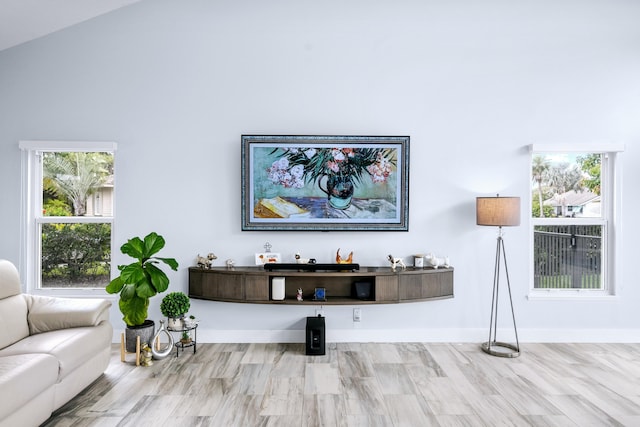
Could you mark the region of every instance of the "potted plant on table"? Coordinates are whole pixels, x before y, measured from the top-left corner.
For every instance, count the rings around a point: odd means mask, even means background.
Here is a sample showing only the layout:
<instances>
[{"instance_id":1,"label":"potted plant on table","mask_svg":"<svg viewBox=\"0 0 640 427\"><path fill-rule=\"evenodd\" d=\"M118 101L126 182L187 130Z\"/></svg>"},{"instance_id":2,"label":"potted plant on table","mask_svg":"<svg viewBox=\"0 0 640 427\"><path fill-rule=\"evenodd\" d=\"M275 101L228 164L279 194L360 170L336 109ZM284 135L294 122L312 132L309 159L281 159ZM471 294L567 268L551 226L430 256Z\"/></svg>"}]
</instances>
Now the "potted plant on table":
<instances>
[{"instance_id":1,"label":"potted plant on table","mask_svg":"<svg viewBox=\"0 0 640 427\"><path fill-rule=\"evenodd\" d=\"M131 353L136 351L136 337L140 336L141 345L150 342L154 334L154 321L147 319L149 299L159 293L166 291L169 285L169 280L165 272L156 265L163 263L176 272L178 268L178 262L173 258L163 258L154 256L165 246L165 239L153 231L142 239L138 237L131 238L120 248L122 253L137 260L129 265L118 265L120 275L112 280L106 288L108 294L120 294L119 308L123 315L123 319L126 325L126 350Z\"/></svg>"},{"instance_id":2,"label":"potted plant on table","mask_svg":"<svg viewBox=\"0 0 640 427\"><path fill-rule=\"evenodd\" d=\"M186 330L182 332L182 335L180 341L183 344L187 344L191 343L192 339L191 340L190 332L187 330Z\"/></svg>"},{"instance_id":3,"label":"potted plant on table","mask_svg":"<svg viewBox=\"0 0 640 427\"><path fill-rule=\"evenodd\" d=\"M189 317L185 317L183 320L185 328L194 328L197 324L198 323L197 320L194 315L190 315Z\"/></svg>"},{"instance_id":4,"label":"potted plant on table","mask_svg":"<svg viewBox=\"0 0 640 427\"><path fill-rule=\"evenodd\" d=\"M182 292L171 292L164 297L160 305L160 309L163 315L168 318L168 327L172 329L182 329L184 325L183 320L184 315L187 313L190 307L190 301L188 296Z\"/></svg>"}]
</instances>

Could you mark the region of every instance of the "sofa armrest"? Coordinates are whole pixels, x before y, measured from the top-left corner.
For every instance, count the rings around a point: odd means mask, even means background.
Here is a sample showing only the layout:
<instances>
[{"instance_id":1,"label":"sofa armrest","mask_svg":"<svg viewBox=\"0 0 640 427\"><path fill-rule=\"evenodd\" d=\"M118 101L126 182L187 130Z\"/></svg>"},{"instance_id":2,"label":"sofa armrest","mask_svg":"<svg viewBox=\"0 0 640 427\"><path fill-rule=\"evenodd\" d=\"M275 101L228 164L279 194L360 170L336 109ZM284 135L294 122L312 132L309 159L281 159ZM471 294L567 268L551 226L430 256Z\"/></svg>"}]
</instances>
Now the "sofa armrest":
<instances>
[{"instance_id":1,"label":"sofa armrest","mask_svg":"<svg viewBox=\"0 0 640 427\"><path fill-rule=\"evenodd\" d=\"M28 295L28 322L31 335L56 330L76 327L91 326L97 325L101 322L109 319L109 309L112 303L105 299L77 299L53 297L34 295Z\"/></svg>"}]
</instances>

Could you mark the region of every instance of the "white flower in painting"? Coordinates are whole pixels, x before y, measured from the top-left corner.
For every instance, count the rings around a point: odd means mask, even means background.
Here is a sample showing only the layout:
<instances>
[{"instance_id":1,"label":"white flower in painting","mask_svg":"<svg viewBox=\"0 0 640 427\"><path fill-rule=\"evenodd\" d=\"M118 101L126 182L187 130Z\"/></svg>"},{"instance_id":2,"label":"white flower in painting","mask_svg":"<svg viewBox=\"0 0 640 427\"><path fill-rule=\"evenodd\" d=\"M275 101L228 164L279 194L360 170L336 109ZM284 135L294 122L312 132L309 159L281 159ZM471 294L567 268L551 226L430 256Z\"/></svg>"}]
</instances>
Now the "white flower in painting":
<instances>
[{"instance_id":1,"label":"white flower in painting","mask_svg":"<svg viewBox=\"0 0 640 427\"><path fill-rule=\"evenodd\" d=\"M378 153L376 160L376 162L370 165L366 168L371 176L372 181L376 183L381 182L385 182L388 177L392 172L392 164L383 156Z\"/></svg>"},{"instance_id":2,"label":"white flower in painting","mask_svg":"<svg viewBox=\"0 0 640 427\"><path fill-rule=\"evenodd\" d=\"M332 149L332 155L335 161L338 162L344 161L346 159L345 155L343 151L339 149Z\"/></svg>"},{"instance_id":3,"label":"white flower in painting","mask_svg":"<svg viewBox=\"0 0 640 427\"><path fill-rule=\"evenodd\" d=\"M292 176L298 179L300 179L303 177L304 173L304 167L301 165L296 165L292 167L290 171Z\"/></svg>"},{"instance_id":4,"label":"white flower in painting","mask_svg":"<svg viewBox=\"0 0 640 427\"><path fill-rule=\"evenodd\" d=\"M273 162L271 167L267 169L269 180L277 184L281 184L285 187L302 188L304 185L303 174L304 176L304 167L301 165L295 165L289 169L289 161L285 158L281 158L278 160Z\"/></svg>"}]
</instances>

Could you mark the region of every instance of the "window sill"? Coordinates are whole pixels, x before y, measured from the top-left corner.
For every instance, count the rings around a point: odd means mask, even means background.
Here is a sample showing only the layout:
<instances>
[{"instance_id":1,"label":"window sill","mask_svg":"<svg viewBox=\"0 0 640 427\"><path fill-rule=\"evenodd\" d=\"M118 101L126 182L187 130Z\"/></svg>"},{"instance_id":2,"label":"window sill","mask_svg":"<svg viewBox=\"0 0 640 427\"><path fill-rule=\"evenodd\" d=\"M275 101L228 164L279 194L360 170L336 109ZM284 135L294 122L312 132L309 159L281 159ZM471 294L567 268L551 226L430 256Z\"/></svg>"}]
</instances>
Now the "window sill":
<instances>
[{"instance_id":1,"label":"window sill","mask_svg":"<svg viewBox=\"0 0 640 427\"><path fill-rule=\"evenodd\" d=\"M49 289L31 289L27 290L27 293L35 295L70 298L91 298L116 299L117 295L108 294L103 288L90 288L84 289L76 288L72 289L58 288L53 288Z\"/></svg>"},{"instance_id":2,"label":"window sill","mask_svg":"<svg viewBox=\"0 0 640 427\"><path fill-rule=\"evenodd\" d=\"M531 292L527 295L527 299L531 301L550 301L559 300L566 301L564 300L585 301L614 301L618 299L617 295L613 295L604 291L574 290L548 290L546 291L539 291Z\"/></svg>"}]
</instances>

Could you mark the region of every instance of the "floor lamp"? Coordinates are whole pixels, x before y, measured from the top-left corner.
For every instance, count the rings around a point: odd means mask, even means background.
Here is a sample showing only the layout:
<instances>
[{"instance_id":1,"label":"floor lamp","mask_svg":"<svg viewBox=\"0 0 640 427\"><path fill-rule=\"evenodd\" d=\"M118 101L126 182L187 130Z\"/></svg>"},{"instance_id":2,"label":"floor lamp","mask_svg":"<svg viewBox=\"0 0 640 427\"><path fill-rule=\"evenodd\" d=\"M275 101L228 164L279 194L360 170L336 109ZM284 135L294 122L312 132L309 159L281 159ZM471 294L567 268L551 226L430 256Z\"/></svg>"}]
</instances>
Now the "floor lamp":
<instances>
[{"instance_id":1,"label":"floor lamp","mask_svg":"<svg viewBox=\"0 0 640 427\"><path fill-rule=\"evenodd\" d=\"M503 226L518 226L520 222L520 197L502 197L498 195L494 197L477 197L476 202L476 213L477 225L499 227L496 248L490 329L489 327L489 340L481 345L482 350L494 356L514 358L520 356L520 351L513 305L502 230ZM506 275L508 293L515 336L515 345L497 340L499 288L501 262L503 262Z\"/></svg>"}]
</instances>

